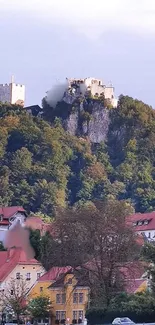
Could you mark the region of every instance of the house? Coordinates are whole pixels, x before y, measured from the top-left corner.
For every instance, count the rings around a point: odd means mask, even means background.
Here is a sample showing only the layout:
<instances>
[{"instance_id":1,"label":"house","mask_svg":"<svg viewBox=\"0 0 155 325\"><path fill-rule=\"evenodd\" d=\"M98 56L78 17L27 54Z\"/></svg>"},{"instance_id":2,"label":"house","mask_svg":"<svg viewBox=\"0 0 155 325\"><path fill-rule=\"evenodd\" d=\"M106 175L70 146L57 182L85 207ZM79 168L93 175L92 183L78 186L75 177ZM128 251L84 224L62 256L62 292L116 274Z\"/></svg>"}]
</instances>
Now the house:
<instances>
[{"instance_id":1,"label":"house","mask_svg":"<svg viewBox=\"0 0 155 325\"><path fill-rule=\"evenodd\" d=\"M140 234L144 236L147 240L151 241L155 241L155 211L148 213L137 213L130 216L127 219L128 224L132 226L134 231L138 234Z\"/></svg>"},{"instance_id":2,"label":"house","mask_svg":"<svg viewBox=\"0 0 155 325\"><path fill-rule=\"evenodd\" d=\"M37 116L41 115L43 111L41 107L38 105L32 105L30 106L24 107L24 108L27 112L32 114L33 116Z\"/></svg>"},{"instance_id":3,"label":"house","mask_svg":"<svg viewBox=\"0 0 155 325\"><path fill-rule=\"evenodd\" d=\"M126 292L130 294L138 293L139 292L143 292L149 289L150 283L150 278L147 271L148 265L148 264L138 261L140 262L132 262L128 263L120 268L120 272L121 272L124 283L124 287Z\"/></svg>"},{"instance_id":4,"label":"house","mask_svg":"<svg viewBox=\"0 0 155 325\"><path fill-rule=\"evenodd\" d=\"M17 220L20 220L21 225L24 225L25 221L27 217L26 211L25 211L23 207L16 206L8 207L2 207L1 205L0 210L0 241L3 241L5 237L5 232L15 224Z\"/></svg>"},{"instance_id":5,"label":"house","mask_svg":"<svg viewBox=\"0 0 155 325\"><path fill-rule=\"evenodd\" d=\"M27 289L29 290L31 288L38 278L42 276L45 272L45 271L40 262L39 263L36 259L32 259L28 260L25 253L22 249L18 248L13 248L7 251L0 251L0 292L4 292L9 284L11 279L19 279L22 277L23 281L24 279L28 285Z\"/></svg>"},{"instance_id":6,"label":"house","mask_svg":"<svg viewBox=\"0 0 155 325\"><path fill-rule=\"evenodd\" d=\"M84 319L89 297L89 287L86 278L79 277L78 272L72 271L71 267L61 268L57 268L55 267L43 275L37 282L30 291L29 298L32 298L41 295L49 296L52 303L54 318L53 322L59 323L65 319L69 324L74 320L80 320L78 319L84 320Z\"/></svg>"},{"instance_id":7,"label":"house","mask_svg":"<svg viewBox=\"0 0 155 325\"><path fill-rule=\"evenodd\" d=\"M48 289L51 284L54 283L61 274L66 272L71 268L69 267L52 267L49 271L44 274L38 279L37 280L34 284L34 285L31 289L29 293L29 298L34 298L40 295L41 294L49 296L49 289Z\"/></svg>"}]
</instances>

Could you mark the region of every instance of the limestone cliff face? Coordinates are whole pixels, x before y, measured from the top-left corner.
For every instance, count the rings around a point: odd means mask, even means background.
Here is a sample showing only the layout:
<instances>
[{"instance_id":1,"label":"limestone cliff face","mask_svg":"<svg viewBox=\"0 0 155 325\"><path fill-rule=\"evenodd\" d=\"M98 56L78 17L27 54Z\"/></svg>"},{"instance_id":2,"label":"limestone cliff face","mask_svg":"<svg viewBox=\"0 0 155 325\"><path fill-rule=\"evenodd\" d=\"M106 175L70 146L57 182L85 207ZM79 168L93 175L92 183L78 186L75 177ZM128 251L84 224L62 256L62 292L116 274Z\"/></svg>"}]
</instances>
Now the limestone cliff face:
<instances>
[{"instance_id":1,"label":"limestone cliff face","mask_svg":"<svg viewBox=\"0 0 155 325\"><path fill-rule=\"evenodd\" d=\"M51 122L54 122L55 118L60 118L62 124L64 128L69 134L81 137L88 137L92 143L99 143L105 140L107 136L109 130L110 118L110 111L105 102L104 97L97 98L93 97L89 94L85 95L79 94L71 94L67 91L64 96L60 102L59 101L54 109L46 103L46 99L44 100L43 111L44 118Z\"/></svg>"},{"instance_id":2,"label":"limestone cliff face","mask_svg":"<svg viewBox=\"0 0 155 325\"><path fill-rule=\"evenodd\" d=\"M69 132L72 135L83 136L87 136L90 140L91 142L95 143L99 143L105 140L107 135L110 121L109 114L109 110L106 108L104 108L103 104L97 102L92 104L93 103L83 105L79 105L74 112L71 112L67 118L63 121L63 123L65 130ZM91 110L90 108L91 105Z\"/></svg>"}]
</instances>

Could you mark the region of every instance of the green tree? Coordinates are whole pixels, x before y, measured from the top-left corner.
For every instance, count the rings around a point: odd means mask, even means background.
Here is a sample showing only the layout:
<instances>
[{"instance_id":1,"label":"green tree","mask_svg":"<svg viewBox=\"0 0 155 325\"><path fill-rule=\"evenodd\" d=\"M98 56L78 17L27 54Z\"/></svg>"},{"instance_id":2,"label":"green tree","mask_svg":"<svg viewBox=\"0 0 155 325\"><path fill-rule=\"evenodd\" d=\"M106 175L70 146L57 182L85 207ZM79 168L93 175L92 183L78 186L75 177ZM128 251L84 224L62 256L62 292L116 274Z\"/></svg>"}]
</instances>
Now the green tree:
<instances>
[{"instance_id":1,"label":"green tree","mask_svg":"<svg viewBox=\"0 0 155 325\"><path fill-rule=\"evenodd\" d=\"M50 300L49 297L43 296L39 296L29 301L28 308L28 310L30 314L35 320L42 319L49 317L52 313L52 305Z\"/></svg>"}]
</instances>

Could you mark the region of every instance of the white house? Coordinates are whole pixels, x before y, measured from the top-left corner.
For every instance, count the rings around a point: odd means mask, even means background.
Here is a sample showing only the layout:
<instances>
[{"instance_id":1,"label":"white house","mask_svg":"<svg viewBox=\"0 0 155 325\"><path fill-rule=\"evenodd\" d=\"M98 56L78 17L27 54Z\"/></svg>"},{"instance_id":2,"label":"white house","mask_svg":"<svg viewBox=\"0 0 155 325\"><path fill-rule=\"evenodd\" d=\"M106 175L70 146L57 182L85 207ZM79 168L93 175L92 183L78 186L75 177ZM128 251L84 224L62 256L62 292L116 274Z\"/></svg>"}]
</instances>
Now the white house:
<instances>
[{"instance_id":1,"label":"white house","mask_svg":"<svg viewBox=\"0 0 155 325\"><path fill-rule=\"evenodd\" d=\"M0 241L3 241L5 237L6 231L15 225L18 219L19 220L21 225L25 225L24 224L27 217L26 210L25 212L24 208L16 206L11 206L13 207L0 207Z\"/></svg>"},{"instance_id":2,"label":"white house","mask_svg":"<svg viewBox=\"0 0 155 325\"><path fill-rule=\"evenodd\" d=\"M131 215L133 216L128 217L128 223L132 226L134 230L137 234L141 234L145 236L147 240L151 241L155 241L155 211L148 213L138 213Z\"/></svg>"},{"instance_id":3,"label":"white house","mask_svg":"<svg viewBox=\"0 0 155 325\"><path fill-rule=\"evenodd\" d=\"M40 277L45 273L45 269L43 267L40 262L39 262L35 259L27 259L25 252L20 248L13 248L7 251L1 251L0 254L0 291L1 293L6 290L9 285L11 280L13 279L18 280L21 278L27 283L27 290L29 290Z\"/></svg>"}]
</instances>

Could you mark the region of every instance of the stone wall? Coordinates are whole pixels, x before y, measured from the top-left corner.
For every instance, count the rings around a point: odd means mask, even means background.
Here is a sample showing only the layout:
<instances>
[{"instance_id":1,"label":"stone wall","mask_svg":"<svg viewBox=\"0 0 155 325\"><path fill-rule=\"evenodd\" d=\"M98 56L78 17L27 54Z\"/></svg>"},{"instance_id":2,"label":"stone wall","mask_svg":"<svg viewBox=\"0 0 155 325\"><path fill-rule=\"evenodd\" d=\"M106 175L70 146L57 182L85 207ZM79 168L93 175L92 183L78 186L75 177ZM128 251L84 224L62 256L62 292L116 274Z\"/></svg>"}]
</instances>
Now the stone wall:
<instances>
[{"instance_id":1,"label":"stone wall","mask_svg":"<svg viewBox=\"0 0 155 325\"><path fill-rule=\"evenodd\" d=\"M4 102L3 103L7 102L11 103L11 84L0 84L0 102Z\"/></svg>"}]
</instances>

